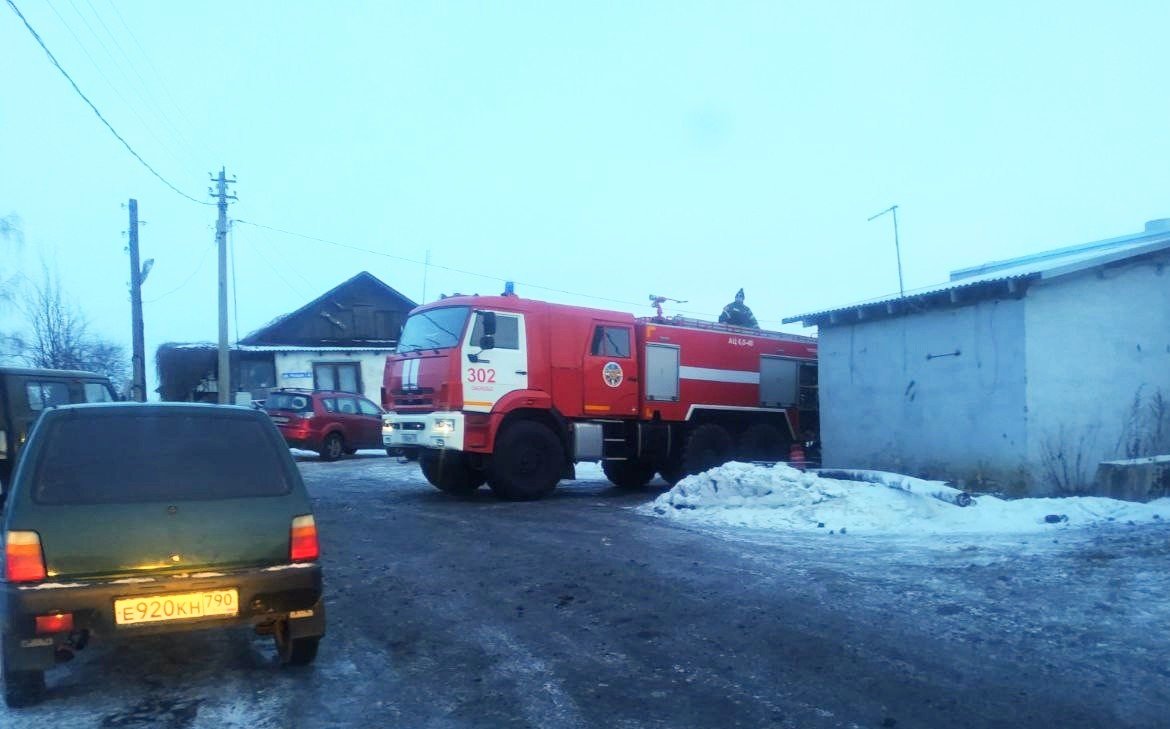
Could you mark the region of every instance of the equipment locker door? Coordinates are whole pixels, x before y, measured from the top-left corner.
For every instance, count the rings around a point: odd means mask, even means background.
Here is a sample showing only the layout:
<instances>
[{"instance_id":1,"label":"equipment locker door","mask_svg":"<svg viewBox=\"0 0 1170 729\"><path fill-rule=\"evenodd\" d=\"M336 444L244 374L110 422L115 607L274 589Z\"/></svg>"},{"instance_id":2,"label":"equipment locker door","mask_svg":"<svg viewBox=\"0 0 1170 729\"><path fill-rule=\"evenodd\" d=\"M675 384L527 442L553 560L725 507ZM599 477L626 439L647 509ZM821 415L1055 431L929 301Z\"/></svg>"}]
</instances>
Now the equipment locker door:
<instances>
[{"instance_id":1,"label":"equipment locker door","mask_svg":"<svg viewBox=\"0 0 1170 729\"><path fill-rule=\"evenodd\" d=\"M647 343L645 349L645 389L647 401L677 402L679 398L680 360L680 348L675 345L653 344Z\"/></svg>"},{"instance_id":2,"label":"equipment locker door","mask_svg":"<svg viewBox=\"0 0 1170 729\"><path fill-rule=\"evenodd\" d=\"M584 399L583 408L585 415L596 417L636 415L638 406L637 364L633 347L634 339L632 326L626 324L595 322L591 336L591 341L585 355L582 370L584 381L583 389Z\"/></svg>"}]
</instances>

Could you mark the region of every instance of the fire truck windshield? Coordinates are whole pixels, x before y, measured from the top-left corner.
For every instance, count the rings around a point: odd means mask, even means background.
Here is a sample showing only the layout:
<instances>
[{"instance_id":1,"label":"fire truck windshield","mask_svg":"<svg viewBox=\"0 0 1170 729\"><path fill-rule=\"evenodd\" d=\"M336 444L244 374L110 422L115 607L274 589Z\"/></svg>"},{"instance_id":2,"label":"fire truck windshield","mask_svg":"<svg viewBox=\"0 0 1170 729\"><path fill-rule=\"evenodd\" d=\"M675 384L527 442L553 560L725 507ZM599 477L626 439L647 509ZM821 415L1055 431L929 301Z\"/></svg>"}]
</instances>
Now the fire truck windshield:
<instances>
[{"instance_id":1,"label":"fire truck windshield","mask_svg":"<svg viewBox=\"0 0 1170 729\"><path fill-rule=\"evenodd\" d=\"M457 306L430 310L413 314L406 321L397 348L399 352L406 352L430 349L443 349L453 347L459 343L461 334L469 316L469 307Z\"/></svg>"}]
</instances>

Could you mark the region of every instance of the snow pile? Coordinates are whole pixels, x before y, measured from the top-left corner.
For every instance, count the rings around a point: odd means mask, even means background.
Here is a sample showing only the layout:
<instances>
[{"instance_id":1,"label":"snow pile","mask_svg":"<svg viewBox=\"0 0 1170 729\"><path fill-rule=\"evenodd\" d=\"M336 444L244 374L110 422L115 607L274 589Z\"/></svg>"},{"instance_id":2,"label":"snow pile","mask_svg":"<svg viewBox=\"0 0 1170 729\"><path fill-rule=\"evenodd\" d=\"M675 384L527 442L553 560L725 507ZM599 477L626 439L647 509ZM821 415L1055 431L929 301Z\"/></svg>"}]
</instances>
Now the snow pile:
<instances>
[{"instance_id":1,"label":"snow pile","mask_svg":"<svg viewBox=\"0 0 1170 729\"><path fill-rule=\"evenodd\" d=\"M1095 497L1049 498L1006 500L987 495L976 495L968 507L955 505L963 493L941 482L927 481L897 474L869 471L827 472L853 479L830 478L811 472L803 472L783 464L760 466L733 462L687 478L639 510L657 516L692 523L739 526L772 530L838 533L927 534L1024 533L1108 523L1170 523L1170 498L1144 504Z\"/></svg>"}]
</instances>

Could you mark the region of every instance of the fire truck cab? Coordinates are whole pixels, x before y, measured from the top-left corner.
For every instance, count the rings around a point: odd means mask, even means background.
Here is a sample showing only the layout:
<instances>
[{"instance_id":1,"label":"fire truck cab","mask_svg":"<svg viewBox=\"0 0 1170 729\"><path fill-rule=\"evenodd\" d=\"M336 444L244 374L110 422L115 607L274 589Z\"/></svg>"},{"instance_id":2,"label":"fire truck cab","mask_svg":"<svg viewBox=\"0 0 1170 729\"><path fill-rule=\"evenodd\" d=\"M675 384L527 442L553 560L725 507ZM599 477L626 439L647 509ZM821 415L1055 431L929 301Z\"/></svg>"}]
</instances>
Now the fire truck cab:
<instances>
[{"instance_id":1,"label":"fire truck cab","mask_svg":"<svg viewBox=\"0 0 1170 729\"><path fill-rule=\"evenodd\" d=\"M562 305L510 296L453 296L415 309L406 321L396 353L387 358L383 390L384 420L383 441L388 451L417 457L426 479L442 491L466 495L486 483L500 496L511 499L536 499L551 490L561 478L572 476L574 462L600 461L608 478L619 487L641 487L659 473L669 483L734 458L778 460L787 456L789 446L816 425L815 339L673 318L637 318L627 313Z\"/></svg>"}]
</instances>

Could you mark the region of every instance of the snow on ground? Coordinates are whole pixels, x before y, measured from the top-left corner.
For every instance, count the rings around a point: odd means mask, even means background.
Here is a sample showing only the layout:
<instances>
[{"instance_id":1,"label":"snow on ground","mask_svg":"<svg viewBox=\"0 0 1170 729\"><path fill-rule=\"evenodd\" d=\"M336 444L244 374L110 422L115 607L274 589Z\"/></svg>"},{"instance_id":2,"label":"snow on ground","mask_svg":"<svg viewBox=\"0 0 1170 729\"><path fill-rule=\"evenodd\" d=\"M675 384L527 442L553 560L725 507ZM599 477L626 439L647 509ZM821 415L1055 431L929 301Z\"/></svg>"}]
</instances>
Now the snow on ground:
<instances>
[{"instance_id":1,"label":"snow on ground","mask_svg":"<svg viewBox=\"0 0 1170 729\"><path fill-rule=\"evenodd\" d=\"M733 462L684 479L650 503L637 508L640 512L686 523L716 526L735 526L778 531L900 535L1021 534L1085 527L1108 523L1133 524L1170 523L1170 497L1144 504L1096 497L1038 498L1007 500L988 495L974 495L970 506L961 507L952 502L962 493L942 483L875 471L848 471L851 480L824 477L812 472L803 472L783 464L764 466Z\"/></svg>"}]
</instances>

